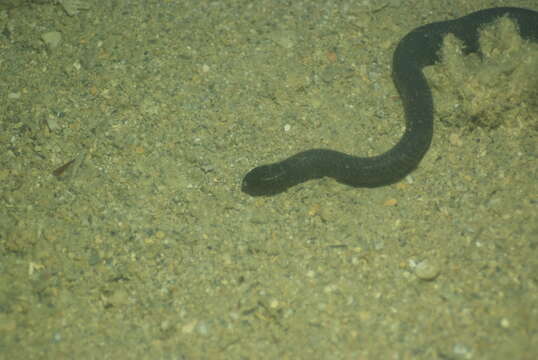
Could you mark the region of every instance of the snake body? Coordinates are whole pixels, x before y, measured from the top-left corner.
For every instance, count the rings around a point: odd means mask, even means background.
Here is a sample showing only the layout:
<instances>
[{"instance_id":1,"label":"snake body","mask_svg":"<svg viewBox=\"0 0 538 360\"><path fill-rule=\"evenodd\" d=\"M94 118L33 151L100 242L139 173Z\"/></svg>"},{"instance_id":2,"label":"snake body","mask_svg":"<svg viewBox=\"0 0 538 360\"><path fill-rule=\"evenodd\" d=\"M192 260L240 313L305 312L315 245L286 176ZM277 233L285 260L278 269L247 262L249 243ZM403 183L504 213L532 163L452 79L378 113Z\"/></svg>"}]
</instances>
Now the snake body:
<instances>
[{"instance_id":1,"label":"snake body","mask_svg":"<svg viewBox=\"0 0 538 360\"><path fill-rule=\"evenodd\" d=\"M312 149L300 152L282 161L254 168L247 173L242 182L242 191L253 196L265 196L278 194L297 184L313 179L332 177L341 183L356 187L375 187L390 184L398 181L415 169L431 145L433 130L433 100L431 90L421 69L439 61L439 52L445 35L451 33L463 41L465 53L479 52L479 28L505 15L517 22L521 37L527 40L538 42L538 12L528 9L509 7L495 7L481 10L456 19L426 24L411 31L400 40L393 54L392 79L403 103L406 122L405 132L396 145L383 154L372 157L359 157L328 149Z\"/></svg>"}]
</instances>

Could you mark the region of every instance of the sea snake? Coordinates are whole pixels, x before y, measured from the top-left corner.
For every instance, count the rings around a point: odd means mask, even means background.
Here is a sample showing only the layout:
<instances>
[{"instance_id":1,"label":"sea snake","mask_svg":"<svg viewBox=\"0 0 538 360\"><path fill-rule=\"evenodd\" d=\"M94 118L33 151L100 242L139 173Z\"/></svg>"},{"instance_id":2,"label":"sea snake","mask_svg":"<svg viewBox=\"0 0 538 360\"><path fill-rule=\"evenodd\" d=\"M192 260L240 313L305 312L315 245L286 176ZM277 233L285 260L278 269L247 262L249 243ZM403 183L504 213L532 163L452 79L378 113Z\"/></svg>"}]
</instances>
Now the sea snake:
<instances>
[{"instance_id":1,"label":"sea snake","mask_svg":"<svg viewBox=\"0 0 538 360\"><path fill-rule=\"evenodd\" d=\"M246 174L242 182L242 191L253 196L265 196L278 194L297 184L313 179L331 177L341 183L356 187L374 187L391 184L401 179L415 169L431 145L433 129L433 103L432 94L422 70L425 66L434 65L439 59L439 52L445 35L451 33L464 42L464 53L479 52L479 28L505 15L517 22L521 37L538 43L538 12L528 9L509 7L498 7L480 10L456 19L426 24L411 31L400 40L393 54L392 79L403 103L406 122L405 132L397 144L385 153L372 157L359 157L328 149L312 149L300 152L279 162L255 167Z\"/></svg>"}]
</instances>

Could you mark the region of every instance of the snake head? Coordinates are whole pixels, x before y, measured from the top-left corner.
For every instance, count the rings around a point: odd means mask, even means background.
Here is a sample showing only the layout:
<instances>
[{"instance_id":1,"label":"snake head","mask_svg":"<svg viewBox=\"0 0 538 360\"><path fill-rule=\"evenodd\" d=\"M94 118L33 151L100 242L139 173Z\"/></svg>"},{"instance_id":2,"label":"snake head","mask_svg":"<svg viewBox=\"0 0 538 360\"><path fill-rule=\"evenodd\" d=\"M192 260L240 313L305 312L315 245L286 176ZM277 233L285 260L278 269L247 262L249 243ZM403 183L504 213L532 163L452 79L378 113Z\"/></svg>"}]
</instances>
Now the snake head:
<instances>
[{"instance_id":1,"label":"snake head","mask_svg":"<svg viewBox=\"0 0 538 360\"><path fill-rule=\"evenodd\" d=\"M268 196L277 194L283 192L291 186L294 185L289 182L289 178L285 169L282 163L273 163L275 164L264 165L254 168L247 173L243 179L241 187L242 191L252 196Z\"/></svg>"}]
</instances>

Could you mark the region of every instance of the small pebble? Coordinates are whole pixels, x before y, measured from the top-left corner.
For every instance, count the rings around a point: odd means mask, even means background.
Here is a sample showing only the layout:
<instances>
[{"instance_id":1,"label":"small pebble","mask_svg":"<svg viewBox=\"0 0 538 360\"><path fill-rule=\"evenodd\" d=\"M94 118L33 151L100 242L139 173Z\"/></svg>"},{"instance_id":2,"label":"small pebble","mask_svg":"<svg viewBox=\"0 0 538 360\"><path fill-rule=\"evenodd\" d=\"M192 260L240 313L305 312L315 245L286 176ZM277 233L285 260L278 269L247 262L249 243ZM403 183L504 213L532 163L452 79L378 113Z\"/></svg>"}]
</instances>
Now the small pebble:
<instances>
[{"instance_id":1,"label":"small pebble","mask_svg":"<svg viewBox=\"0 0 538 360\"><path fill-rule=\"evenodd\" d=\"M208 325L205 321L201 321L198 323L197 330L200 335L207 335L209 331L208 326Z\"/></svg>"},{"instance_id":2,"label":"small pebble","mask_svg":"<svg viewBox=\"0 0 538 360\"><path fill-rule=\"evenodd\" d=\"M506 318L502 318L500 323L503 328L509 328L510 326L510 321Z\"/></svg>"},{"instance_id":3,"label":"small pebble","mask_svg":"<svg viewBox=\"0 0 538 360\"><path fill-rule=\"evenodd\" d=\"M289 49L293 48L295 46L297 35L292 31L280 30L282 31L276 31L270 34L269 35L270 39L277 44L284 48Z\"/></svg>"},{"instance_id":4,"label":"small pebble","mask_svg":"<svg viewBox=\"0 0 538 360\"><path fill-rule=\"evenodd\" d=\"M62 38L61 32L53 31L51 32L47 32L43 34L42 34L41 38L47 47L51 50L55 49L60 43Z\"/></svg>"},{"instance_id":5,"label":"small pebble","mask_svg":"<svg viewBox=\"0 0 538 360\"><path fill-rule=\"evenodd\" d=\"M427 280L425 281L433 280L439 275L440 271L440 270L436 264L431 262L427 260L424 260L417 265L415 269L415 273L418 278L422 280Z\"/></svg>"},{"instance_id":6,"label":"small pebble","mask_svg":"<svg viewBox=\"0 0 538 360\"><path fill-rule=\"evenodd\" d=\"M396 199L392 198L393 199L389 199L384 202L384 206L390 207L398 205L396 204L398 203Z\"/></svg>"},{"instance_id":7,"label":"small pebble","mask_svg":"<svg viewBox=\"0 0 538 360\"><path fill-rule=\"evenodd\" d=\"M195 328L198 323L198 320L195 319L186 324L182 326L182 332L185 334L191 334Z\"/></svg>"}]
</instances>

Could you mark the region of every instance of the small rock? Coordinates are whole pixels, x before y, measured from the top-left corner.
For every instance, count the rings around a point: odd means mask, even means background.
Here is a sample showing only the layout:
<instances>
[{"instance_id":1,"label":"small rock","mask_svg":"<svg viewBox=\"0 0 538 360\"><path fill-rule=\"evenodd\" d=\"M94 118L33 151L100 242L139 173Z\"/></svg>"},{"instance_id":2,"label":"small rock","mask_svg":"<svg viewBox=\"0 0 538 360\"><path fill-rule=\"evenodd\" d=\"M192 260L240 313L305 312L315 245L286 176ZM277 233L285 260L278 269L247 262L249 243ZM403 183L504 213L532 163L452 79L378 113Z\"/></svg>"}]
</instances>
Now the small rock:
<instances>
[{"instance_id":1,"label":"small rock","mask_svg":"<svg viewBox=\"0 0 538 360\"><path fill-rule=\"evenodd\" d=\"M415 273L416 275L419 279L428 281L433 280L439 275L440 271L440 270L436 264L431 262L427 260L424 260L417 265L415 269Z\"/></svg>"},{"instance_id":2,"label":"small rock","mask_svg":"<svg viewBox=\"0 0 538 360\"><path fill-rule=\"evenodd\" d=\"M57 0L57 4L58 3L62 6L65 11L69 16L73 16L78 15L80 9L81 10L88 10L90 7L90 5L86 3L86 0Z\"/></svg>"},{"instance_id":3,"label":"small rock","mask_svg":"<svg viewBox=\"0 0 538 360\"><path fill-rule=\"evenodd\" d=\"M47 47L51 50L55 49L60 43L62 38L62 36L60 32L54 31L53 31L42 34L41 38Z\"/></svg>"}]
</instances>

